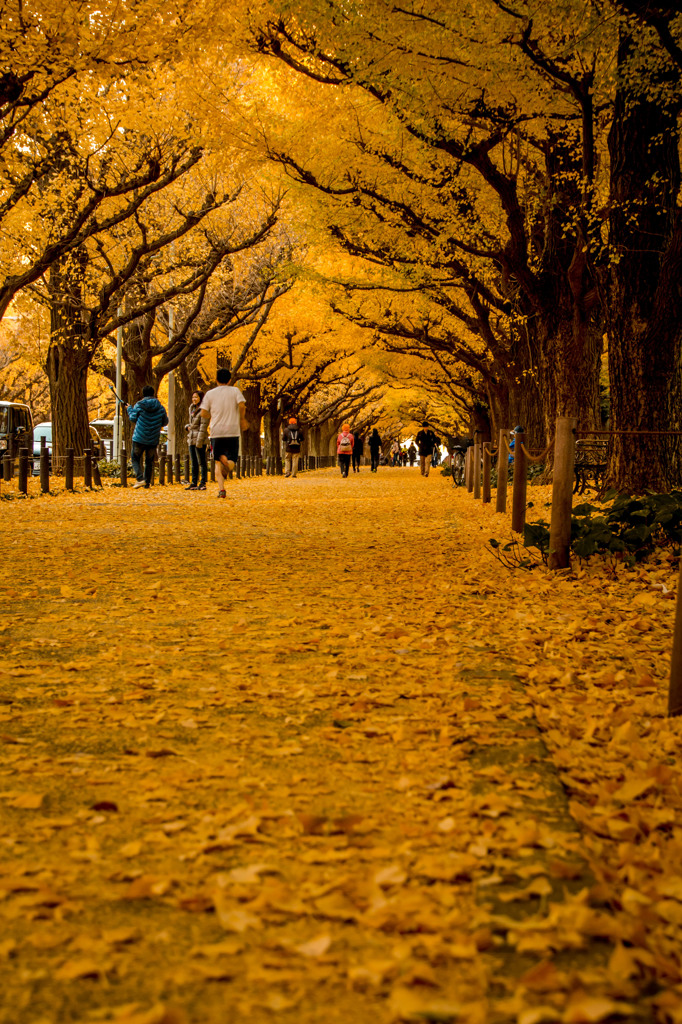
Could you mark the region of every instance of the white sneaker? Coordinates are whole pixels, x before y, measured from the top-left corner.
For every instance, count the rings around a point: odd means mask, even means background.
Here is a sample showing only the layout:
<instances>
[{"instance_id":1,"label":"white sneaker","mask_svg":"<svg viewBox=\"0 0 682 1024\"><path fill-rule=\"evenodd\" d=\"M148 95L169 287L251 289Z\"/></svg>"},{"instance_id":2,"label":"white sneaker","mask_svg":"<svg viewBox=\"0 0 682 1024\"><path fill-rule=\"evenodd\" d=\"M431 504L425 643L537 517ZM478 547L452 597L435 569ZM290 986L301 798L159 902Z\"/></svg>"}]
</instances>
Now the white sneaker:
<instances>
[{"instance_id":1,"label":"white sneaker","mask_svg":"<svg viewBox=\"0 0 682 1024\"><path fill-rule=\"evenodd\" d=\"M136 481L134 485L133 484L133 489L135 489L145 487L145 482L146 481L142 480L140 481Z\"/></svg>"}]
</instances>

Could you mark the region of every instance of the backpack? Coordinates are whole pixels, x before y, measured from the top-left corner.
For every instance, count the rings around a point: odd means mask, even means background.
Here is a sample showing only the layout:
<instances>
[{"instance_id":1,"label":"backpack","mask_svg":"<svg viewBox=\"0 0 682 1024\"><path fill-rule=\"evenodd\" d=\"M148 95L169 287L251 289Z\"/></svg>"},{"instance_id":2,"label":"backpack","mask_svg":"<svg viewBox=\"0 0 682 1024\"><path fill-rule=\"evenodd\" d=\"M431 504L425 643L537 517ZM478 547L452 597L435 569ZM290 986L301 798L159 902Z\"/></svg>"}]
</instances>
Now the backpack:
<instances>
[{"instance_id":1,"label":"backpack","mask_svg":"<svg viewBox=\"0 0 682 1024\"><path fill-rule=\"evenodd\" d=\"M350 454L352 451L352 436L349 434L346 435L342 434L339 441L339 453L344 454Z\"/></svg>"}]
</instances>

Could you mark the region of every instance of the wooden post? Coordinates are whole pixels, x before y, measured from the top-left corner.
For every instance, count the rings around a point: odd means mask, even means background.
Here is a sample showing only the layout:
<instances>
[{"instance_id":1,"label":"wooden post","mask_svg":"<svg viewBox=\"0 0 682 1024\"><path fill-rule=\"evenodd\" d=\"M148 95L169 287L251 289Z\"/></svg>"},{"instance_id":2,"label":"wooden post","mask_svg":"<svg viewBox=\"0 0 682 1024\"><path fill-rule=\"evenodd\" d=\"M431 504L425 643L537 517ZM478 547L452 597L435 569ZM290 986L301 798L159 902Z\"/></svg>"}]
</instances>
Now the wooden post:
<instances>
[{"instance_id":1,"label":"wooden post","mask_svg":"<svg viewBox=\"0 0 682 1024\"><path fill-rule=\"evenodd\" d=\"M127 489L127 465L128 457L124 442L122 442L120 449L120 470L121 486Z\"/></svg>"},{"instance_id":2,"label":"wooden post","mask_svg":"<svg viewBox=\"0 0 682 1024\"><path fill-rule=\"evenodd\" d=\"M526 506L527 474L527 460L522 448L525 438L524 431L517 431L515 435L513 488L512 501L512 515L511 528L514 533L524 533Z\"/></svg>"},{"instance_id":3,"label":"wooden post","mask_svg":"<svg viewBox=\"0 0 682 1024\"><path fill-rule=\"evenodd\" d=\"M19 451L19 464L18 487L19 492L27 495L28 489L28 459L29 453L28 448L22 447Z\"/></svg>"},{"instance_id":4,"label":"wooden post","mask_svg":"<svg viewBox=\"0 0 682 1024\"><path fill-rule=\"evenodd\" d=\"M505 429L500 429L498 443L497 480L496 505L496 512L501 513L506 513L507 499L508 473L508 455L505 440L509 435L509 431Z\"/></svg>"},{"instance_id":5,"label":"wooden post","mask_svg":"<svg viewBox=\"0 0 682 1024\"><path fill-rule=\"evenodd\" d=\"M65 489L73 491L74 487L74 452L73 448L66 448L65 467Z\"/></svg>"},{"instance_id":6,"label":"wooden post","mask_svg":"<svg viewBox=\"0 0 682 1024\"><path fill-rule=\"evenodd\" d=\"M472 469L473 463L473 447L469 446L467 449L465 459L465 484L467 493L471 493L473 490L473 473Z\"/></svg>"},{"instance_id":7,"label":"wooden post","mask_svg":"<svg viewBox=\"0 0 682 1024\"><path fill-rule=\"evenodd\" d=\"M83 456L83 477L84 487L88 489L92 489L92 453L91 449L84 449Z\"/></svg>"},{"instance_id":8,"label":"wooden post","mask_svg":"<svg viewBox=\"0 0 682 1024\"><path fill-rule=\"evenodd\" d=\"M185 483L190 483L190 458L188 454L184 456L184 479Z\"/></svg>"},{"instance_id":9,"label":"wooden post","mask_svg":"<svg viewBox=\"0 0 682 1024\"><path fill-rule=\"evenodd\" d=\"M159 486L164 486L165 484L166 466L165 455L162 450L159 450L159 471L158 480Z\"/></svg>"},{"instance_id":10,"label":"wooden post","mask_svg":"<svg viewBox=\"0 0 682 1024\"><path fill-rule=\"evenodd\" d=\"M491 499L491 455L490 448L491 442L484 442L483 447L483 473L482 496L482 503L490 503Z\"/></svg>"},{"instance_id":11,"label":"wooden post","mask_svg":"<svg viewBox=\"0 0 682 1024\"><path fill-rule=\"evenodd\" d=\"M175 479L177 483L181 483L181 458L179 452L176 452L174 458L174 467Z\"/></svg>"},{"instance_id":12,"label":"wooden post","mask_svg":"<svg viewBox=\"0 0 682 1024\"><path fill-rule=\"evenodd\" d=\"M98 462L96 458L92 465L92 472L93 482L95 486L101 488L102 486L102 482Z\"/></svg>"},{"instance_id":13,"label":"wooden post","mask_svg":"<svg viewBox=\"0 0 682 1024\"><path fill-rule=\"evenodd\" d=\"M212 457L210 460L210 476L211 482L216 482L215 459Z\"/></svg>"},{"instance_id":14,"label":"wooden post","mask_svg":"<svg viewBox=\"0 0 682 1024\"><path fill-rule=\"evenodd\" d=\"M41 444L40 463L40 479L41 491L44 493L49 493L50 483L49 484L50 466L50 455L45 444Z\"/></svg>"},{"instance_id":15,"label":"wooden post","mask_svg":"<svg viewBox=\"0 0 682 1024\"><path fill-rule=\"evenodd\" d=\"M239 456L238 456L235 462L235 466L236 476L237 479L241 479L241 460Z\"/></svg>"},{"instance_id":16,"label":"wooden post","mask_svg":"<svg viewBox=\"0 0 682 1024\"><path fill-rule=\"evenodd\" d=\"M172 485L174 481L174 471L173 456L169 454L166 455L167 471L167 476L168 484Z\"/></svg>"},{"instance_id":17,"label":"wooden post","mask_svg":"<svg viewBox=\"0 0 682 1024\"><path fill-rule=\"evenodd\" d=\"M3 479L7 482L11 480L12 475L11 460L11 456L7 453L3 458L2 463L3 475Z\"/></svg>"},{"instance_id":18,"label":"wooden post","mask_svg":"<svg viewBox=\"0 0 682 1024\"><path fill-rule=\"evenodd\" d=\"M670 717L682 715L682 589L682 561L681 559L676 604L676 610L673 639L668 699L668 713Z\"/></svg>"},{"instance_id":19,"label":"wooden post","mask_svg":"<svg viewBox=\"0 0 682 1024\"><path fill-rule=\"evenodd\" d=\"M559 417L556 422L550 537L548 565L551 570L570 567L570 553L573 487L574 483L575 448L575 430L577 426L577 419L568 417Z\"/></svg>"},{"instance_id":20,"label":"wooden post","mask_svg":"<svg viewBox=\"0 0 682 1024\"><path fill-rule=\"evenodd\" d=\"M476 500L479 500L481 495L481 444L479 440L475 439L473 450L473 495ZM474 436L477 438L478 434Z\"/></svg>"}]
</instances>

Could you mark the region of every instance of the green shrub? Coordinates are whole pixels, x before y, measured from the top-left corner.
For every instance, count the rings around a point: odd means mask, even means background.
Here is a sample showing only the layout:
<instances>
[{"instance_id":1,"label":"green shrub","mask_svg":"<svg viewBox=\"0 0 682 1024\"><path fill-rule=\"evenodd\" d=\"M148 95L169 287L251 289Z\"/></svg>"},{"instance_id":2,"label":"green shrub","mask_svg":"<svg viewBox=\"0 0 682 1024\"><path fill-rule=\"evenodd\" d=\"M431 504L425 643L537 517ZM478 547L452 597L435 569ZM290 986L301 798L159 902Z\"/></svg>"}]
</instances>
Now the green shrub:
<instances>
[{"instance_id":1,"label":"green shrub","mask_svg":"<svg viewBox=\"0 0 682 1024\"><path fill-rule=\"evenodd\" d=\"M641 561L659 547L673 547L678 554L682 543L682 490L664 494L650 494L639 497L607 493L604 504L596 505L585 503L573 508L571 531L571 550L574 555L582 559L596 554L604 557L615 556L630 564ZM524 547L538 549L544 562L549 552L549 523L542 521L527 523L524 529ZM496 542L493 547L500 548Z\"/></svg>"}]
</instances>

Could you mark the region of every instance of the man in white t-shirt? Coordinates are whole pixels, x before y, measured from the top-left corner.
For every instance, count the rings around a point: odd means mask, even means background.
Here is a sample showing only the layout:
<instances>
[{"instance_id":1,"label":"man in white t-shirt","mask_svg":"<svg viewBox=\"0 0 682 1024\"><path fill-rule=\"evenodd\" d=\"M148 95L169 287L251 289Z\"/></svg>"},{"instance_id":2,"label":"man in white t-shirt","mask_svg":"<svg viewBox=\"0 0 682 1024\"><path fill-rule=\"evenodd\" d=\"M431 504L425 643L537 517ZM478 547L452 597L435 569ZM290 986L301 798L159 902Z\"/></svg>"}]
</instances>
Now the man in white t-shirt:
<instances>
[{"instance_id":1,"label":"man in white t-shirt","mask_svg":"<svg viewBox=\"0 0 682 1024\"><path fill-rule=\"evenodd\" d=\"M201 447L206 444L208 424L210 420L213 455L218 473L218 497L226 498L225 484L228 476L232 476L239 453L240 432L249 429L249 424L245 417L245 398L238 388L230 385L231 374L228 368L220 368L217 372L217 386L206 393L201 404L201 423L196 446Z\"/></svg>"}]
</instances>

